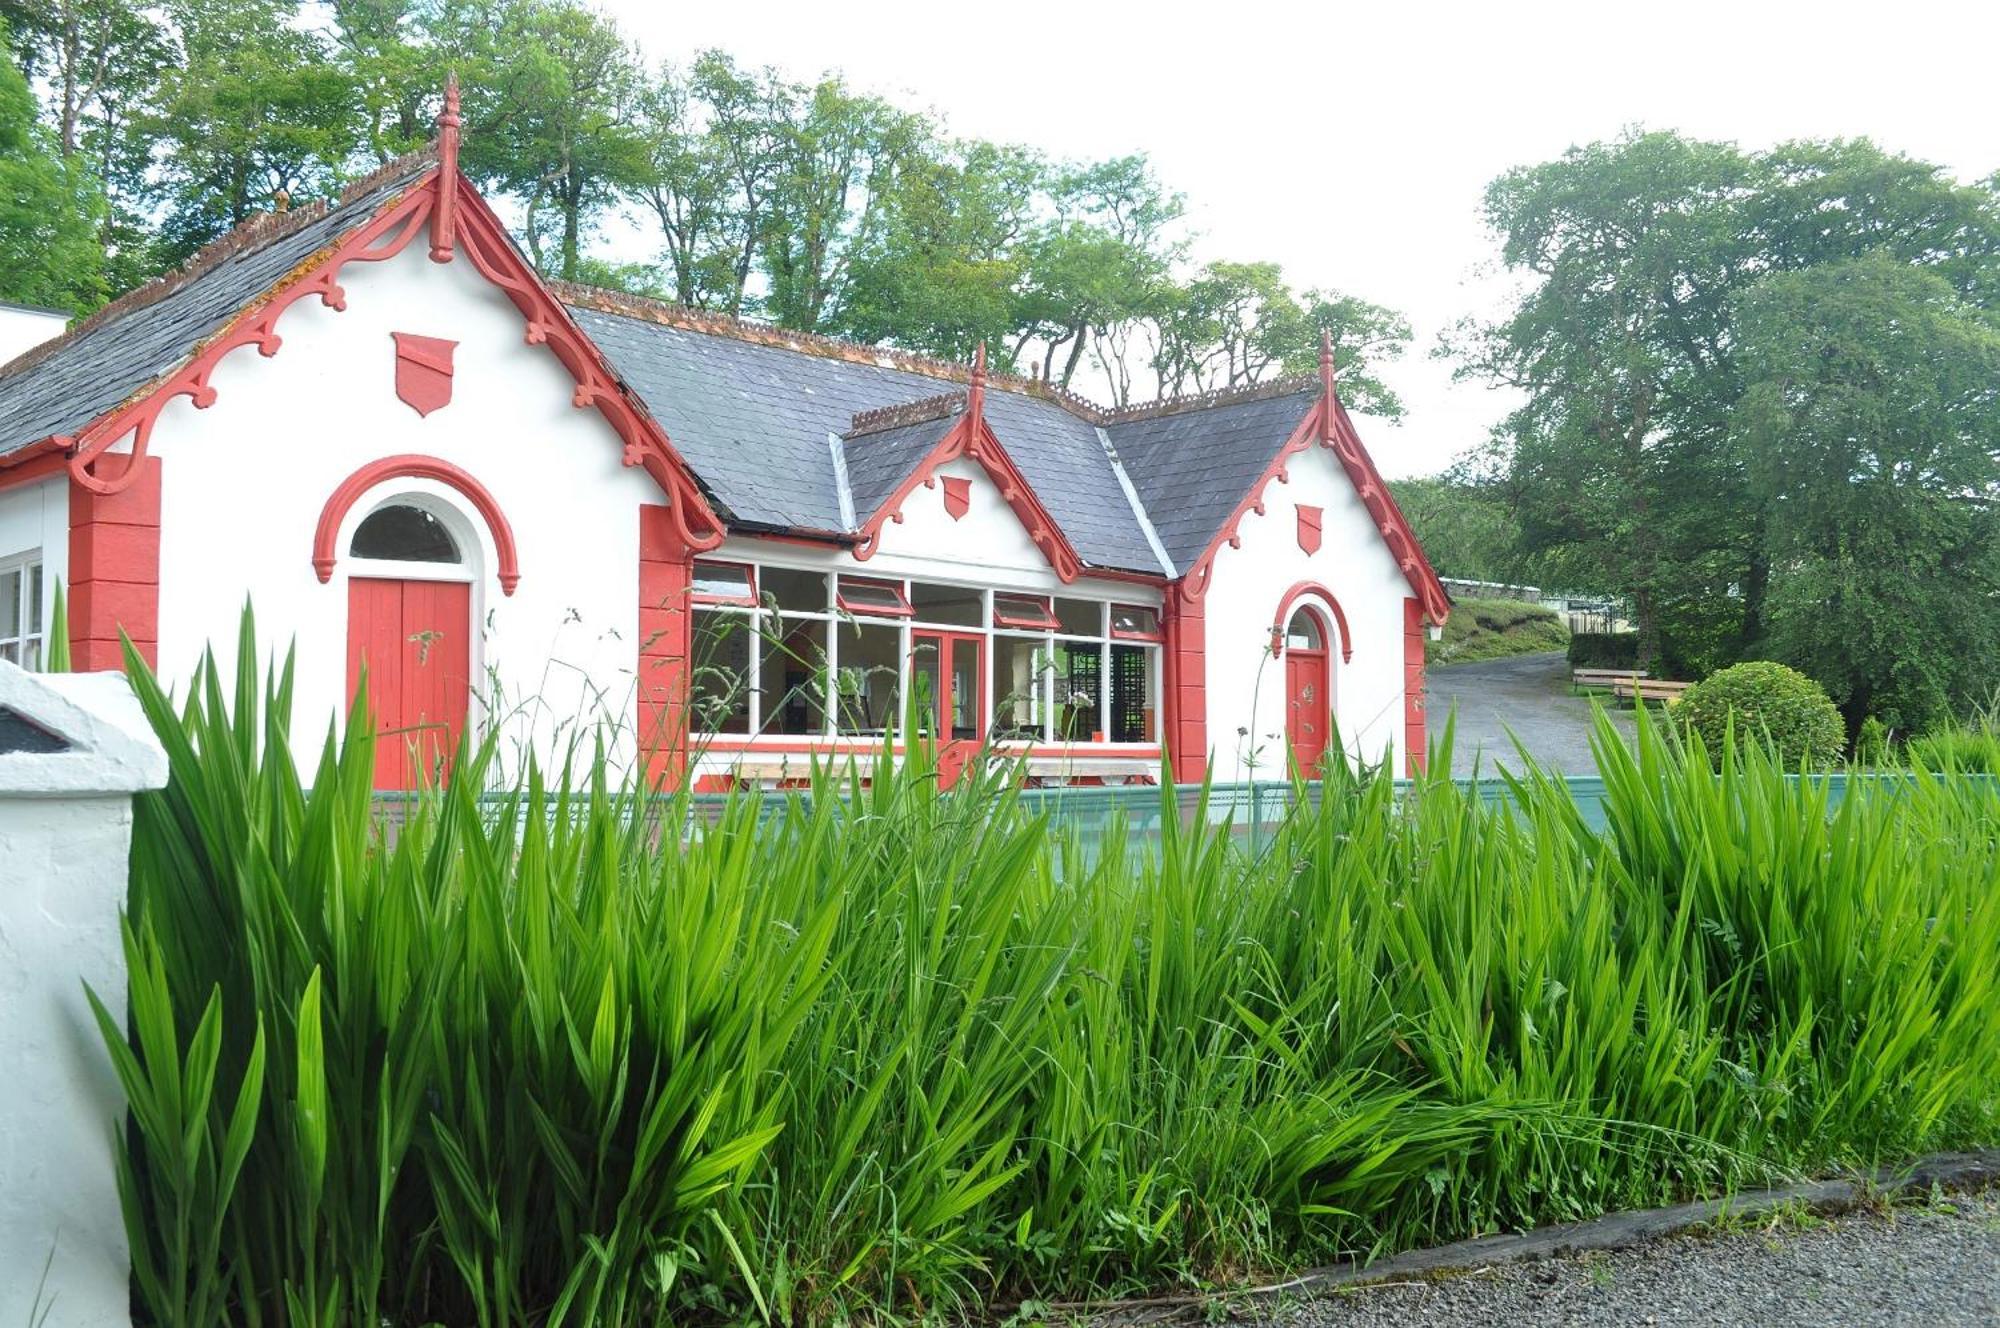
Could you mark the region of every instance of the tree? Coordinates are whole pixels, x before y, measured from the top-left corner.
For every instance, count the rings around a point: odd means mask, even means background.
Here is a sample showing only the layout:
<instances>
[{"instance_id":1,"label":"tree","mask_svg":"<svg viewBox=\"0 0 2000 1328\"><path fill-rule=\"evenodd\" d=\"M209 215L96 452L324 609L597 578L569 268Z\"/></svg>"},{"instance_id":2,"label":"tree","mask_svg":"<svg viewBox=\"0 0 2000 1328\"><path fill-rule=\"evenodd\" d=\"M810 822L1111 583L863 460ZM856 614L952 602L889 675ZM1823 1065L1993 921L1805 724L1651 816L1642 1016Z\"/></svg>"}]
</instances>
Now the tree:
<instances>
[{"instance_id":1,"label":"tree","mask_svg":"<svg viewBox=\"0 0 2000 1328\"><path fill-rule=\"evenodd\" d=\"M1343 401L1350 407L1396 420L1404 414L1402 402L1374 371L1381 361L1399 358L1412 338L1407 320L1391 310L1354 297L1318 290L1295 295L1275 263L1212 262L1176 291L1159 320L1153 364L1163 391L1174 394L1231 388L1276 375L1316 373L1321 330L1332 334Z\"/></svg>"},{"instance_id":2,"label":"tree","mask_svg":"<svg viewBox=\"0 0 2000 1328\"><path fill-rule=\"evenodd\" d=\"M37 120L34 95L7 48L5 23L0 23L0 299L84 313L102 303L106 295L97 229L105 210L101 193L74 156L60 153L58 145Z\"/></svg>"},{"instance_id":3,"label":"tree","mask_svg":"<svg viewBox=\"0 0 2000 1328\"><path fill-rule=\"evenodd\" d=\"M479 72L465 87L466 117L478 131L465 135L462 161L468 173L518 198L525 209L525 242L536 265L567 281L577 279L584 240L601 212L647 178L650 168L646 141L638 126L643 81L633 50L608 20L570 0L480 0L448 15L439 32L448 49L465 51Z\"/></svg>"},{"instance_id":4,"label":"tree","mask_svg":"<svg viewBox=\"0 0 2000 1328\"><path fill-rule=\"evenodd\" d=\"M173 35L158 11L119 0L0 0L0 15L12 15L15 46L30 84L43 86L57 153L88 168L104 195L99 234L105 280L112 294L137 284L155 273L145 195L152 161L151 142L133 128L145 115L163 72L176 57Z\"/></svg>"},{"instance_id":5,"label":"tree","mask_svg":"<svg viewBox=\"0 0 2000 1328\"><path fill-rule=\"evenodd\" d=\"M877 245L900 172L926 149L930 127L923 117L902 112L877 98L852 94L839 79L824 79L802 97L789 100L773 135L775 166L758 244L768 285L763 311L780 326L814 332L836 330L845 319L845 305L854 258Z\"/></svg>"},{"instance_id":6,"label":"tree","mask_svg":"<svg viewBox=\"0 0 2000 1328\"><path fill-rule=\"evenodd\" d=\"M284 205L284 200L331 194L358 142L360 121L353 80L333 62L326 37L294 23L296 6L286 0L176 0L167 9L179 36L182 61L163 72L155 109L137 128L152 139L159 174L154 190L166 213L160 228L161 258L171 265L258 212Z\"/></svg>"},{"instance_id":7,"label":"tree","mask_svg":"<svg viewBox=\"0 0 2000 1328\"><path fill-rule=\"evenodd\" d=\"M1642 668L1659 662L1663 624L1680 604L1711 603L1745 581L1752 539L1730 503L1727 409L1736 395L1727 348L1726 312L1733 287L1750 256L1736 208L1753 179L1753 164L1731 145L1687 141L1670 134L1646 134L1572 150L1557 161L1510 172L1489 186L1485 206L1488 224L1501 239L1503 260L1532 282L1508 318L1462 331L1453 345L1471 369L1523 391L1528 400L1504 425L1510 468L1521 497L1524 540L1529 551L1568 547L1588 556L1634 603Z\"/></svg>"},{"instance_id":8,"label":"tree","mask_svg":"<svg viewBox=\"0 0 2000 1328\"><path fill-rule=\"evenodd\" d=\"M1770 635L1775 656L1798 664L1827 686L1854 731L1871 714L1907 732L1947 713L1958 699L1989 694L2000 679L2000 397L2000 331L1941 275L1880 252L1766 277L1745 293L1737 322L1746 381L1738 427L1752 456L1756 494L1766 509L1770 562L1784 571L1771 590Z\"/></svg>"}]
</instances>

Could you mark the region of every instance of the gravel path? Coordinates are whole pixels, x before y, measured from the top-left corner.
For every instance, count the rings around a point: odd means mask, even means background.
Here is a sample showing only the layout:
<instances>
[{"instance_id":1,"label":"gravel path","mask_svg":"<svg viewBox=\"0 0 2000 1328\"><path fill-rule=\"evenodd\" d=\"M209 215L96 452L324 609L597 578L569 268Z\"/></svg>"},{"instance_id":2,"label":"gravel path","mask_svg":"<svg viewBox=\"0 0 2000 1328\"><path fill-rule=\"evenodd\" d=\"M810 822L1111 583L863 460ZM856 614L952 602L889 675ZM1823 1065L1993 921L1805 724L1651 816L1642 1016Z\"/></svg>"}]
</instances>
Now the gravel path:
<instances>
[{"instance_id":1,"label":"gravel path","mask_svg":"<svg viewBox=\"0 0 2000 1328\"><path fill-rule=\"evenodd\" d=\"M1528 1325L1724 1324L1735 1325L2000 1325L2000 1191L1991 1191L1826 1218L1765 1222L1740 1230L1675 1237L1630 1250L1526 1264L1413 1284L1365 1287L1263 1307L1239 1321L1281 1328L1427 1324Z\"/></svg>"},{"instance_id":2,"label":"gravel path","mask_svg":"<svg viewBox=\"0 0 2000 1328\"><path fill-rule=\"evenodd\" d=\"M1588 698L1572 694L1567 661L1559 651L1431 669L1427 676L1427 716L1431 737L1441 735L1447 715L1456 714L1453 774L1469 775L1476 760L1489 773L1496 764L1518 766L1515 736L1544 767L1565 774L1591 774L1596 769L1589 747L1592 708ZM1613 709L1614 720L1629 734L1635 724L1630 710Z\"/></svg>"}]
</instances>

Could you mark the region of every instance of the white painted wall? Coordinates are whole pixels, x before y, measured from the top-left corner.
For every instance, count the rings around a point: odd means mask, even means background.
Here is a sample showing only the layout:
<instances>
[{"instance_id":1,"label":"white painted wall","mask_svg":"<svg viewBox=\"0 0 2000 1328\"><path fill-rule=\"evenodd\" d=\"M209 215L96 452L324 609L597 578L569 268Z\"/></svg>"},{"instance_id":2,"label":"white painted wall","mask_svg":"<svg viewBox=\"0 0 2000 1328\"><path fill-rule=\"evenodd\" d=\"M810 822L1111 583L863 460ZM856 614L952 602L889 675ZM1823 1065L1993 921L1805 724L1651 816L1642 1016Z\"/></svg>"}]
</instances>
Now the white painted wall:
<instances>
[{"instance_id":1,"label":"white painted wall","mask_svg":"<svg viewBox=\"0 0 2000 1328\"><path fill-rule=\"evenodd\" d=\"M1343 663L1338 647L1329 646L1334 712L1346 749L1365 760L1379 760L1390 743L1400 748L1403 717L1403 601L1412 593L1336 457L1317 444L1291 459L1288 484L1272 479L1264 488L1265 515L1247 514L1240 527L1241 548L1219 550L1205 602L1208 731L1218 780L1284 778L1287 769L1285 673L1283 661L1269 654L1270 629L1280 601L1291 586L1307 580L1327 587L1338 600L1353 637L1353 660ZM1308 556L1296 540L1298 504L1324 507L1322 547Z\"/></svg>"},{"instance_id":2,"label":"white painted wall","mask_svg":"<svg viewBox=\"0 0 2000 1328\"><path fill-rule=\"evenodd\" d=\"M61 334L66 328L69 316L62 312L0 303L0 364L4 364L29 349Z\"/></svg>"},{"instance_id":3,"label":"white painted wall","mask_svg":"<svg viewBox=\"0 0 2000 1328\"><path fill-rule=\"evenodd\" d=\"M73 750L56 754L0 754L0 1084L0 1288L0 1323L92 1328L128 1323L129 1259L117 1192L113 1145L125 1105L82 988L86 982L111 1011L123 1012L127 985L118 924L126 897L132 791L164 784L167 763L120 674L33 675L0 661L0 703L71 742Z\"/></svg>"},{"instance_id":4,"label":"white painted wall","mask_svg":"<svg viewBox=\"0 0 2000 1328\"><path fill-rule=\"evenodd\" d=\"M0 561L8 561L19 554L40 550L46 589L42 601L45 633L53 613L53 595L47 591L59 578L67 584L68 528L68 479L61 475L0 491Z\"/></svg>"},{"instance_id":5,"label":"white painted wall","mask_svg":"<svg viewBox=\"0 0 2000 1328\"><path fill-rule=\"evenodd\" d=\"M255 604L263 648L297 646L296 729L302 763L313 762L324 726L345 707L348 540L374 504L407 489L456 506L480 542L473 617L481 626L474 671L485 665L489 697L473 704L480 723L499 726L510 766L534 744L546 758L580 729L601 718L631 728L637 644L638 507L664 498L642 469L622 466L620 441L598 413L571 406L572 380L547 348L524 344L522 316L462 255L449 265L431 263L420 240L387 263L351 263L340 273L348 309L335 313L309 298L293 305L281 320L282 349L268 360L245 348L226 357L213 379L218 401L205 412L178 398L163 414L151 444L163 463L160 666L169 679L185 680L208 643L229 668L245 596ZM330 584L320 584L311 565L312 534L326 500L346 477L369 461L406 452L440 457L463 468L487 487L512 523L522 576L514 596L499 590L492 539L475 513L446 486L403 480L372 491L351 509L336 544L343 556ZM395 395L392 331L456 339L452 401L423 418Z\"/></svg>"}]
</instances>

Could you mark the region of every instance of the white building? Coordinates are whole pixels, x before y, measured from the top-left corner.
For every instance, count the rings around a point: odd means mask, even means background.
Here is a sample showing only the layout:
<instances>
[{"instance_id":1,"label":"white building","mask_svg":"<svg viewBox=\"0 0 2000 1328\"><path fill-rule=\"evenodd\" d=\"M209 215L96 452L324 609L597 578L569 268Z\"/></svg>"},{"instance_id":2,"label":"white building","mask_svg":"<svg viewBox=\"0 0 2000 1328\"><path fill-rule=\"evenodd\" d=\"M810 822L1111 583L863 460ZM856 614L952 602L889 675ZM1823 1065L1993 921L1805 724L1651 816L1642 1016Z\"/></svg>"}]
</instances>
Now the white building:
<instances>
[{"instance_id":1,"label":"white building","mask_svg":"<svg viewBox=\"0 0 2000 1328\"><path fill-rule=\"evenodd\" d=\"M1028 380L540 280L457 168L455 113L434 150L386 167L335 204L253 221L194 262L0 370L0 658L31 660L45 650L54 579L65 580L77 668L116 666L123 631L169 680L186 678L205 646L230 651L247 597L265 639L296 643L298 732L313 733L351 700L365 666L379 723L408 741L382 743L378 782L396 788L436 770L468 729L551 759L584 725L611 720L661 779L691 772L701 786L795 778L809 756L876 749L908 699L955 766L985 744L1022 755L1034 779L1145 780L1168 758L1178 778L1281 776L1289 759L1315 764L1336 728L1355 754L1422 753L1422 636L1450 605L1336 398L1330 353L1318 378L1110 412Z\"/></svg>"}]
</instances>

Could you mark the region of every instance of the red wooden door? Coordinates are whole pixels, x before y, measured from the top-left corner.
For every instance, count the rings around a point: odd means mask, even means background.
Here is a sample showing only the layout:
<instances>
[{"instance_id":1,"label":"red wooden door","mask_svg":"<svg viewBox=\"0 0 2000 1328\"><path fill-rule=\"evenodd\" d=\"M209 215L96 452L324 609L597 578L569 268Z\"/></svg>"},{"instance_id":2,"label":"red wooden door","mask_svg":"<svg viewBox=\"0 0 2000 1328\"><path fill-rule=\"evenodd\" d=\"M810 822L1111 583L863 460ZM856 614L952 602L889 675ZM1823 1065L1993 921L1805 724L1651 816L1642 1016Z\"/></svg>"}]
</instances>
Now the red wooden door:
<instances>
[{"instance_id":1,"label":"red wooden door","mask_svg":"<svg viewBox=\"0 0 2000 1328\"><path fill-rule=\"evenodd\" d=\"M947 788L956 782L978 750L984 735L985 685L984 636L917 630L912 632L912 681L927 702L919 720L929 720L929 732L936 742L940 785Z\"/></svg>"},{"instance_id":2,"label":"red wooden door","mask_svg":"<svg viewBox=\"0 0 2000 1328\"><path fill-rule=\"evenodd\" d=\"M468 712L471 632L470 585L460 582L353 577L349 580L348 689L351 698L360 687L364 668L377 730L374 787L384 790L410 789L441 778L456 747Z\"/></svg>"},{"instance_id":3,"label":"red wooden door","mask_svg":"<svg viewBox=\"0 0 2000 1328\"><path fill-rule=\"evenodd\" d=\"M1309 774L1316 771L1327 747L1329 726L1328 663L1325 651L1289 648L1286 653L1287 736L1293 760L1300 770Z\"/></svg>"}]
</instances>

